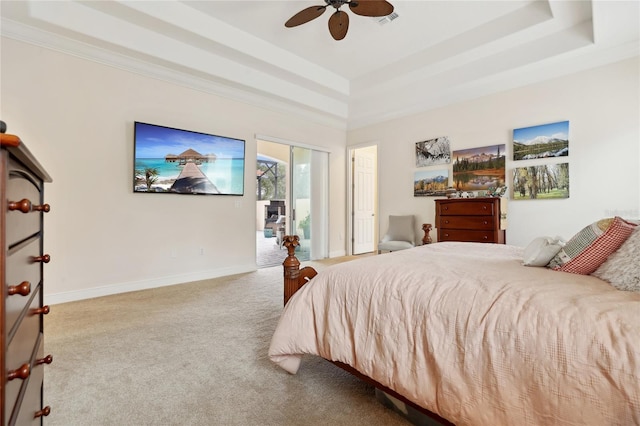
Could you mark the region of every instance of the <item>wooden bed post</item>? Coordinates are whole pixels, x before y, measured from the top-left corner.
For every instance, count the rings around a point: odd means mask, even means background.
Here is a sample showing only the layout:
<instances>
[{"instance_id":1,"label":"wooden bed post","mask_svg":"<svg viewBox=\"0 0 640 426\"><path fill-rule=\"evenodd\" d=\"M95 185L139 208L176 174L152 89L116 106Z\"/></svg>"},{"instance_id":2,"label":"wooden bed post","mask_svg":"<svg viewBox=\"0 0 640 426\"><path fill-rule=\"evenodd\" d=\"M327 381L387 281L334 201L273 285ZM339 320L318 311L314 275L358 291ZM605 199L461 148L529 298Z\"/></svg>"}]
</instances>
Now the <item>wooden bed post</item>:
<instances>
[{"instance_id":1,"label":"wooden bed post","mask_svg":"<svg viewBox=\"0 0 640 426\"><path fill-rule=\"evenodd\" d=\"M432 225L427 223L426 223L422 225L422 230L424 231L424 235L422 239L422 244L424 245L432 243L432 238L429 234L432 229Z\"/></svg>"},{"instance_id":2,"label":"wooden bed post","mask_svg":"<svg viewBox=\"0 0 640 426\"><path fill-rule=\"evenodd\" d=\"M295 235L283 237L283 245L287 248L288 255L283 262L284 274L284 304L286 304L291 296L297 291L308 281L318 273L313 268L308 266L300 269L300 262L295 256L294 252L296 247L299 246L299 237Z\"/></svg>"}]
</instances>

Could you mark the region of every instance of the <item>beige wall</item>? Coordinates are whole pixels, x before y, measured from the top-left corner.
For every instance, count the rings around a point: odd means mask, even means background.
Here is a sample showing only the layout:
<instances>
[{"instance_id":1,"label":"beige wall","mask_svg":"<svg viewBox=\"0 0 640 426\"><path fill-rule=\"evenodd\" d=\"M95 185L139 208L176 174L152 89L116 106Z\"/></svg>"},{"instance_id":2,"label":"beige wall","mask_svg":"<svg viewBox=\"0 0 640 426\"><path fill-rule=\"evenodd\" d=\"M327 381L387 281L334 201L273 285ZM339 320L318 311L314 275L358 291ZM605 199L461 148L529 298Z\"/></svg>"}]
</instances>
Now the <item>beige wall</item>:
<instances>
[{"instance_id":1,"label":"beige wall","mask_svg":"<svg viewBox=\"0 0 640 426\"><path fill-rule=\"evenodd\" d=\"M255 270L256 192L256 133L328 148L331 152L331 222L330 251L344 254L345 200L345 132L162 81L2 37L1 78L2 119L8 124L8 132L19 135L54 179L46 188L46 199L52 208L45 218L45 249L53 259L45 268L47 304ZM237 138L246 140L245 194L241 197L152 194L133 194L133 121L139 121Z\"/></svg>"},{"instance_id":2,"label":"beige wall","mask_svg":"<svg viewBox=\"0 0 640 426\"><path fill-rule=\"evenodd\" d=\"M433 222L433 198L413 198L414 142L445 135L451 138L453 150L504 143L511 154L511 131L516 128L562 120L570 120L570 149L571 199L564 200L510 202L507 242L522 245L539 235L570 236L589 222L611 214L640 217L640 155L639 58L565 77L345 133L310 121L270 111L2 37L0 104L2 119L8 123L9 132L19 135L55 180L47 186L47 201L53 208L46 216L45 249L53 258L46 268L46 292L47 304L255 270L255 241L256 221L255 178L256 134L330 149L330 255L335 256L345 253L346 193L346 145L378 143L380 230L386 229L388 214L415 213L419 222ZM141 194L132 193L133 145L134 120L246 139L245 193L244 197ZM507 162L507 176L515 165Z\"/></svg>"},{"instance_id":3,"label":"beige wall","mask_svg":"<svg viewBox=\"0 0 640 426\"><path fill-rule=\"evenodd\" d=\"M449 136L453 150L500 144L504 144L511 159L512 129L565 120L570 120L570 155L559 160L570 164L570 198L559 200L514 200L509 203L507 243L525 245L536 236L544 235L570 237L581 228L600 218L616 215L638 218L640 214L640 62L637 57L607 66L501 93L349 132L347 141L350 146L371 142L379 143L379 205L380 231L385 231L389 214L416 214L419 222L434 223L434 197L413 197L413 180L415 170L414 143L441 136ZM507 186L513 167L534 163L523 161L515 162L507 160Z\"/></svg>"}]
</instances>

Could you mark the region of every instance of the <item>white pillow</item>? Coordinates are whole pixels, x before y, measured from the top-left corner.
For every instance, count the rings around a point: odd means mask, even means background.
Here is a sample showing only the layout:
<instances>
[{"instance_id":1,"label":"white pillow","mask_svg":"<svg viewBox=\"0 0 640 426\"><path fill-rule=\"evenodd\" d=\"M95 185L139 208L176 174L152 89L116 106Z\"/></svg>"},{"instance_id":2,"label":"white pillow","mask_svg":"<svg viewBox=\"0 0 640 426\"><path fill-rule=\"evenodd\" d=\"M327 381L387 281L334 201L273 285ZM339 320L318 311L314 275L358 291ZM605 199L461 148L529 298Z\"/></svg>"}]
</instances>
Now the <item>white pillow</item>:
<instances>
[{"instance_id":1,"label":"white pillow","mask_svg":"<svg viewBox=\"0 0 640 426\"><path fill-rule=\"evenodd\" d=\"M523 264L526 266L536 266L540 267L545 266L551 261L562 248L564 246L564 242L561 238L557 237L555 239L550 237L540 237L536 238L526 246L523 252Z\"/></svg>"}]
</instances>

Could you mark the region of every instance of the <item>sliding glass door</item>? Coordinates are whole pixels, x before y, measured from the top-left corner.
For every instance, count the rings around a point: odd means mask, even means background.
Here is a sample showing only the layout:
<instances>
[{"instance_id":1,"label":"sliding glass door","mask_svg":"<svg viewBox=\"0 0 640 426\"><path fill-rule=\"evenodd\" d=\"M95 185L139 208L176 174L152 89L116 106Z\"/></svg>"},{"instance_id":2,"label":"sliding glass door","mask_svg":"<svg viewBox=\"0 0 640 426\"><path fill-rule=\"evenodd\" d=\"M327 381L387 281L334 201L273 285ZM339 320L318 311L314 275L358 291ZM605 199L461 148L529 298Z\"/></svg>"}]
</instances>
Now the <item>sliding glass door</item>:
<instances>
[{"instance_id":1,"label":"sliding glass door","mask_svg":"<svg viewBox=\"0 0 640 426\"><path fill-rule=\"evenodd\" d=\"M329 162L328 153L292 145L291 150L291 215L291 232L299 236L301 242L295 255L301 260L314 260L328 257L328 172Z\"/></svg>"}]
</instances>

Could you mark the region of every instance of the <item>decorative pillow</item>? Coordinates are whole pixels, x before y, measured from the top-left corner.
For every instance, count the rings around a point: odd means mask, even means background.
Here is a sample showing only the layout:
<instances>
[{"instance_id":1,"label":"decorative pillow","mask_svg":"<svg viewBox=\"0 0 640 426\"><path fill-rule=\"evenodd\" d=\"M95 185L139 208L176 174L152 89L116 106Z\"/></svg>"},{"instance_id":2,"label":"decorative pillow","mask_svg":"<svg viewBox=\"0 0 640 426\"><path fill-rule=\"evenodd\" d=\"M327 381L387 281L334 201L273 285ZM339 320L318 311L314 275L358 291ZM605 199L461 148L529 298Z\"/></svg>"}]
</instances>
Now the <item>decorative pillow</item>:
<instances>
[{"instance_id":1,"label":"decorative pillow","mask_svg":"<svg viewBox=\"0 0 640 426\"><path fill-rule=\"evenodd\" d=\"M523 264L526 266L534 266L539 267L546 266L562 248L564 245L564 241L558 237L554 239L550 237L538 237L526 246L523 252Z\"/></svg>"},{"instance_id":2,"label":"decorative pillow","mask_svg":"<svg viewBox=\"0 0 640 426\"><path fill-rule=\"evenodd\" d=\"M555 270L585 275L593 273L613 253L623 244L633 231L636 225L616 216L615 218L603 219L584 228L571 238L551 261L548 266Z\"/></svg>"},{"instance_id":3,"label":"decorative pillow","mask_svg":"<svg viewBox=\"0 0 640 426\"><path fill-rule=\"evenodd\" d=\"M414 217L413 215L408 215L404 216L389 216L389 227L384 239L386 241L407 241L413 243L415 242Z\"/></svg>"},{"instance_id":4,"label":"decorative pillow","mask_svg":"<svg viewBox=\"0 0 640 426\"><path fill-rule=\"evenodd\" d=\"M620 248L609 257L592 275L606 281L619 290L623 290L640 292L640 226L638 226Z\"/></svg>"}]
</instances>

